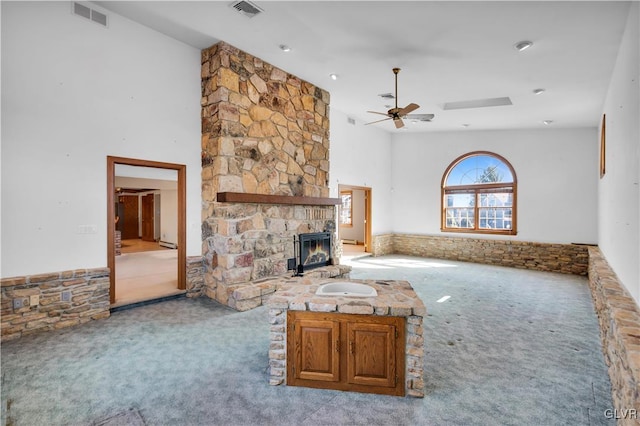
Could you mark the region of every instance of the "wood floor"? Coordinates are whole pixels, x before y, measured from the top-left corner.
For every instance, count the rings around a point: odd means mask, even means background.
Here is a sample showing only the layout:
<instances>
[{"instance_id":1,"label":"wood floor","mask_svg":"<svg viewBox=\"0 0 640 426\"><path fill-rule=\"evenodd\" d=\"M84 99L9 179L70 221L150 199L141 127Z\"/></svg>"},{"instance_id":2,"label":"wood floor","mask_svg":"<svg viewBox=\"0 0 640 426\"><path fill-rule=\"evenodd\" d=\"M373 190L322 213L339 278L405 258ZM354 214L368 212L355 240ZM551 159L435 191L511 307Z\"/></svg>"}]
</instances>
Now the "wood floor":
<instances>
[{"instance_id":1,"label":"wood floor","mask_svg":"<svg viewBox=\"0 0 640 426\"><path fill-rule=\"evenodd\" d=\"M177 270L177 250L162 247L156 242L148 242L137 239L127 239L122 241L122 254L116 257L116 293L115 302L111 307L116 307L179 294L185 291L178 289Z\"/></svg>"},{"instance_id":2,"label":"wood floor","mask_svg":"<svg viewBox=\"0 0 640 426\"><path fill-rule=\"evenodd\" d=\"M167 248L160 246L158 242L154 242L144 241L141 239L123 239L122 244L121 253L133 253L150 251L163 250L171 250Z\"/></svg>"}]
</instances>

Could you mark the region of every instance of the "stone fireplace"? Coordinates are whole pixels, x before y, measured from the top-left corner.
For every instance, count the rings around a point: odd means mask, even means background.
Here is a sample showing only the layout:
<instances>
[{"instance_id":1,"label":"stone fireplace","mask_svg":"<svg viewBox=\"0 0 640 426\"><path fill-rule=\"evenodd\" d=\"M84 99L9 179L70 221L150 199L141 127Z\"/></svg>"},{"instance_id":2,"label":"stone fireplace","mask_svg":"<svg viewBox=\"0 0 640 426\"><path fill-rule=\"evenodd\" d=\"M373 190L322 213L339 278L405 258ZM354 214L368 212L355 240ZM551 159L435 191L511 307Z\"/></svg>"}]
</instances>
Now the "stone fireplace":
<instances>
[{"instance_id":1,"label":"stone fireplace","mask_svg":"<svg viewBox=\"0 0 640 426\"><path fill-rule=\"evenodd\" d=\"M294 238L301 234L326 232L332 235L336 232L336 206L340 200L329 198L329 93L224 42L202 51L202 222L203 254L205 261L205 293L210 297L237 309L244 310L256 306L239 306L234 295L240 289L254 288L258 291L265 291L259 284L268 277L287 275L289 260L296 257ZM335 248L331 247L330 259L336 259Z\"/></svg>"}]
</instances>

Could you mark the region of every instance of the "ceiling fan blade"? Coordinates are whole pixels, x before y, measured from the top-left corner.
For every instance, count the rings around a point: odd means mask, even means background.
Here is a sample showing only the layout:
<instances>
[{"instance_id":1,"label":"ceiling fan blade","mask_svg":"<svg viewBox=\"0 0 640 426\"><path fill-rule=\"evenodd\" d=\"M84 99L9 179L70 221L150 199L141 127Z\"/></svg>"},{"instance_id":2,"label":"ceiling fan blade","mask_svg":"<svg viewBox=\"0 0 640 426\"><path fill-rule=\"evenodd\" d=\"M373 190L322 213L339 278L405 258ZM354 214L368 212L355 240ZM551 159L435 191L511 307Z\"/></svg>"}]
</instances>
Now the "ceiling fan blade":
<instances>
[{"instance_id":1,"label":"ceiling fan blade","mask_svg":"<svg viewBox=\"0 0 640 426\"><path fill-rule=\"evenodd\" d=\"M394 123L397 129L404 127L404 124L401 118L399 117L395 118L394 119Z\"/></svg>"},{"instance_id":2,"label":"ceiling fan blade","mask_svg":"<svg viewBox=\"0 0 640 426\"><path fill-rule=\"evenodd\" d=\"M419 105L418 105L414 103L411 103L399 111L399 115L403 116L419 108Z\"/></svg>"},{"instance_id":3,"label":"ceiling fan blade","mask_svg":"<svg viewBox=\"0 0 640 426\"><path fill-rule=\"evenodd\" d=\"M388 116L388 113L384 113L375 111L366 111L369 113L377 114L381 115Z\"/></svg>"},{"instance_id":4,"label":"ceiling fan blade","mask_svg":"<svg viewBox=\"0 0 640 426\"><path fill-rule=\"evenodd\" d=\"M367 123L364 124L367 125L378 123L384 121L390 120L392 118L387 118L383 119Z\"/></svg>"}]
</instances>

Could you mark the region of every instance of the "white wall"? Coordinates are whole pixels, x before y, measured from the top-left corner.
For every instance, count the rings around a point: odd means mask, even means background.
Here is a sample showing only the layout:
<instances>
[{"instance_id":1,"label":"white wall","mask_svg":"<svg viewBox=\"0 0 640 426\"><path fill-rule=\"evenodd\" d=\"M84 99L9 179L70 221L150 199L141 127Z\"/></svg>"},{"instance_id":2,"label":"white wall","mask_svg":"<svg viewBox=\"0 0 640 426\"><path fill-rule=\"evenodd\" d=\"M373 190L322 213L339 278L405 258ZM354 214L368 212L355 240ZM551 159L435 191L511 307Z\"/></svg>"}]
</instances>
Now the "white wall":
<instances>
[{"instance_id":1,"label":"white wall","mask_svg":"<svg viewBox=\"0 0 640 426\"><path fill-rule=\"evenodd\" d=\"M198 50L109 12L109 28L104 27L71 14L71 2L2 2L2 77L2 236L2 276L7 277L82 268L104 267L107 263L106 157L110 155L187 164L187 255L201 255L200 219L200 54ZM95 225L97 233L79 234L79 225Z\"/></svg>"},{"instance_id":2,"label":"white wall","mask_svg":"<svg viewBox=\"0 0 640 426\"><path fill-rule=\"evenodd\" d=\"M395 134L392 141L393 212L394 232L439 235L453 235L463 237L478 237L478 234L444 233L440 231L440 184L446 168L459 156L469 152L481 150L493 152L502 156L509 161L515 170L518 182L517 205L517 236L493 238L528 241L568 243L597 243L597 182L598 170L597 153L592 144L597 133L597 129L544 129L540 130L472 131Z\"/></svg>"},{"instance_id":3,"label":"white wall","mask_svg":"<svg viewBox=\"0 0 640 426\"><path fill-rule=\"evenodd\" d=\"M638 2L633 2L609 88L603 111L606 115L606 174L599 182L599 245L608 262L635 299L640 302L640 118L640 65L640 6ZM594 145L600 142L594 140Z\"/></svg>"},{"instance_id":4,"label":"white wall","mask_svg":"<svg viewBox=\"0 0 640 426\"><path fill-rule=\"evenodd\" d=\"M390 134L374 127L366 126L361 122L357 120L355 125L349 124L347 115L331 108L330 117L331 123L330 146L330 185L332 197L339 197L338 184L367 187L371 187L372 215L372 234L376 235L391 232L393 228L393 220L391 214L391 170L389 166L389 162L391 155Z\"/></svg>"},{"instance_id":5,"label":"white wall","mask_svg":"<svg viewBox=\"0 0 640 426\"><path fill-rule=\"evenodd\" d=\"M177 227L178 219L177 215L178 207L178 203L177 190L161 190L161 232L160 239L163 241L178 244L177 231Z\"/></svg>"}]
</instances>

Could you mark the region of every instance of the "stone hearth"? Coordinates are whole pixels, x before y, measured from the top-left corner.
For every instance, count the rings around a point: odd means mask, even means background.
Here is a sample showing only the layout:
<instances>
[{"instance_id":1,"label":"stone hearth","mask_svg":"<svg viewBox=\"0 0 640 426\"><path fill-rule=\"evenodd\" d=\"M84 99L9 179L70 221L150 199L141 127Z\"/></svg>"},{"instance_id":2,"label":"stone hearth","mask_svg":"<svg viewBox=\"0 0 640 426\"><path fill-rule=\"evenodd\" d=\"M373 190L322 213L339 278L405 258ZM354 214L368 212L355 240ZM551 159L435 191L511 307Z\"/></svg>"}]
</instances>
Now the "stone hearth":
<instances>
[{"instance_id":1,"label":"stone hearth","mask_svg":"<svg viewBox=\"0 0 640 426\"><path fill-rule=\"evenodd\" d=\"M203 253L205 261L205 292L209 297L240 310L250 309L256 302L240 305L234 296L238 291L253 292L261 291L261 282L267 278L287 275L287 260L294 257L294 235L312 232L332 232L335 242L336 218L336 205L314 202L329 196L329 93L230 45L221 42L202 52L202 221ZM223 201L222 193L272 195L274 201L245 202ZM301 200L298 205L284 204L280 202L283 196Z\"/></svg>"}]
</instances>

